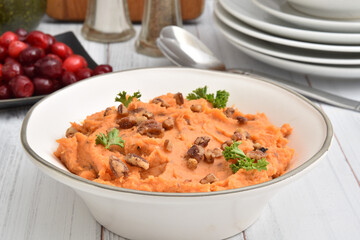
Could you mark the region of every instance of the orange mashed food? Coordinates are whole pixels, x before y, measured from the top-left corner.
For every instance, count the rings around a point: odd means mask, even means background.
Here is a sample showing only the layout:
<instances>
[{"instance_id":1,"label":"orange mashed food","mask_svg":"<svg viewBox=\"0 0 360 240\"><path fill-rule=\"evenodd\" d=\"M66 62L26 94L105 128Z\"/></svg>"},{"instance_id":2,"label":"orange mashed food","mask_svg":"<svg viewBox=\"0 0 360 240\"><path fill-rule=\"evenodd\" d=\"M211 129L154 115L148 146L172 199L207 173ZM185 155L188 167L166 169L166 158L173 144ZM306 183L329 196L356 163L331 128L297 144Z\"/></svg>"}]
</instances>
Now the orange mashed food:
<instances>
[{"instance_id":1,"label":"orange mashed food","mask_svg":"<svg viewBox=\"0 0 360 240\"><path fill-rule=\"evenodd\" d=\"M235 108L217 109L204 99L190 100L183 99L181 94L172 94L168 93L147 103L135 100L130 103L127 109L123 106L119 113L118 108L113 107L89 116L80 124L72 123L67 136L58 140L59 145L55 155L66 166L69 171L82 177L100 183L125 188L158 192L206 192L237 188L256 184L268 181L281 175L285 172L294 154L294 150L286 146L288 141L286 137L291 133L292 129L287 123L278 128L270 123L265 114L244 114ZM234 174L229 166L232 161L227 162L220 152L223 143L230 140L241 140L239 147L247 156L255 156L260 153L269 163L266 170L249 170L241 169ZM124 147L112 145L107 149L102 144L96 144L97 135L101 133L105 134L115 128L119 129L119 134L125 142ZM198 137L205 137L211 141L200 147L202 156L189 156L189 151ZM131 153L140 157L148 166L129 164L125 157ZM123 175L115 172L110 159L115 159L122 161L120 165L127 170ZM151 120L159 129L152 131L143 127ZM209 182L202 180L209 174L213 175ZM212 151L217 151L215 155L210 156Z\"/></svg>"}]
</instances>

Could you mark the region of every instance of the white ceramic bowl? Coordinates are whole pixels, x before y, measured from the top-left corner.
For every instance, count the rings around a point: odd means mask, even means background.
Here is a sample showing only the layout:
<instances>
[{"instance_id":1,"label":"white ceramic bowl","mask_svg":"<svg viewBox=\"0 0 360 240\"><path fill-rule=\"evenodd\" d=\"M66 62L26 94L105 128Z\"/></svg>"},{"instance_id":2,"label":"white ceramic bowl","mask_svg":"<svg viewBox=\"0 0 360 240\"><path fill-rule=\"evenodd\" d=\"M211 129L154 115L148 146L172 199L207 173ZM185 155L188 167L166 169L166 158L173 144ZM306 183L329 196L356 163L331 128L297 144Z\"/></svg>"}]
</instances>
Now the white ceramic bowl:
<instances>
[{"instance_id":1,"label":"white ceramic bowl","mask_svg":"<svg viewBox=\"0 0 360 240\"><path fill-rule=\"evenodd\" d=\"M292 7L301 12L314 16L330 19L360 19L360 0L287 0Z\"/></svg>"},{"instance_id":2,"label":"white ceramic bowl","mask_svg":"<svg viewBox=\"0 0 360 240\"><path fill-rule=\"evenodd\" d=\"M21 130L21 141L30 158L36 166L51 177L71 187L82 198L97 221L110 230L126 238L136 239L223 239L241 232L255 221L270 198L282 187L305 174L322 158L329 148L333 134L331 125L327 117L319 108L303 97L286 88L253 77L219 72L181 68L154 68L119 72L98 76L77 83L58 91L39 102L28 112ZM55 140L63 136L71 121L81 121L88 115L103 110L107 107L115 105L114 98L121 89L130 92L141 90L143 100L149 100L156 96L169 92L180 92L187 94L196 88L208 85L210 91L224 89L230 92L229 105L234 104L245 113L265 112L274 125L280 126L284 123L289 123L295 129L289 138L289 146L295 149L295 157L287 173L271 181L243 188L207 193L161 193L140 191L120 188L99 184L82 178L69 172L53 154L57 147Z\"/></svg>"}]
</instances>

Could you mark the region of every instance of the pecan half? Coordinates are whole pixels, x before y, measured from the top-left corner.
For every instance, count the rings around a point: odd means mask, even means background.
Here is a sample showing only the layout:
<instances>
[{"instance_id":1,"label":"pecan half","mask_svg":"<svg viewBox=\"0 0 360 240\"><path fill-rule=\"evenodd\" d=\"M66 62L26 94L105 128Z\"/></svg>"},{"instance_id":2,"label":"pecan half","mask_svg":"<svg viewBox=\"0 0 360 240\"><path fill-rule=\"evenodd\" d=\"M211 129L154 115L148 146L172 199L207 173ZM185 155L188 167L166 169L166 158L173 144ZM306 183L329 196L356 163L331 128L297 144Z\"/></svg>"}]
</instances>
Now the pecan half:
<instances>
[{"instance_id":1,"label":"pecan half","mask_svg":"<svg viewBox=\"0 0 360 240\"><path fill-rule=\"evenodd\" d=\"M160 103L161 108L162 107L166 107L167 109L170 105L162 99L160 98L156 98L152 100L152 103L156 104Z\"/></svg>"},{"instance_id":2,"label":"pecan half","mask_svg":"<svg viewBox=\"0 0 360 240\"><path fill-rule=\"evenodd\" d=\"M247 156L252 159L259 160L263 158L266 158L267 154L267 153L260 150L253 150L255 151L251 151L246 154L246 156Z\"/></svg>"},{"instance_id":3,"label":"pecan half","mask_svg":"<svg viewBox=\"0 0 360 240\"><path fill-rule=\"evenodd\" d=\"M160 123L153 119L149 119L151 120L146 120L146 121L140 124L137 130L141 135L146 135L150 137L162 137L164 132L164 130L161 125Z\"/></svg>"},{"instance_id":4,"label":"pecan half","mask_svg":"<svg viewBox=\"0 0 360 240\"><path fill-rule=\"evenodd\" d=\"M71 126L72 127L69 127L66 131L66 135L65 133L66 138L72 138L75 134L76 132L77 134L78 130Z\"/></svg>"},{"instance_id":5,"label":"pecan half","mask_svg":"<svg viewBox=\"0 0 360 240\"><path fill-rule=\"evenodd\" d=\"M167 138L164 142L164 147L166 151L171 152L173 147L172 142L168 139Z\"/></svg>"},{"instance_id":6,"label":"pecan half","mask_svg":"<svg viewBox=\"0 0 360 240\"><path fill-rule=\"evenodd\" d=\"M127 116L129 117L124 117L118 120L117 123L118 123L120 128L123 129L127 129L131 128L136 125L137 121L136 123L136 118L133 116Z\"/></svg>"},{"instance_id":7,"label":"pecan half","mask_svg":"<svg viewBox=\"0 0 360 240\"><path fill-rule=\"evenodd\" d=\"M213 173L211 173L209 174L202 179L200 181L201 184L206 184L210 183L211 184L219 180L218 179Z\"/></svg>"},{"instance_id":8,"label":"pecan half","mask_svg":"<svg viewBox=\"0 0 360 240\"><path fill-rule=\"evenodd\" d=\"M205 154L204 148L198 145L193 145L187 152L186 154L187 158L193 158L197 160L199 162L204 159L204 152Z\"/></svg>"},{"instance_id":9,"label":"pecan half","mask_svg":"<svg viewBox=\"0 0 360 240\"><path fill-rule=\"evenodd\" d=\"M129 164L133 166L136 166L142 168L146 170L149 169L149 162L145 159L135 154L131 153L130 153L125 156L125 161Z\"/></svg>"},{"instance_id":10,"label":"pecan half","mask_svg":"<svg viewBox=\"0 0 360 240\"><path fill-rule=\"evenodd\" d=\"M210 137L206 136L200 136L202 137L197 137L194 142L194 144L204 147L206 147L208 144L210 140Z\"/></svg>"},{"instance_id":11,"label":"pecan half","mask_svg":"<svg viewBox=\"0 0 360 240\"><path fill-rule=\"evenodd\" d=\"M188 160L187 158L187 167L192 170L196 169L197 167L198 162L197 160L193 158L189 158Z\"/></svg>"},{"instance_id":12,"label":"pecan half","mask_svg":"<svg viewBox=\"0 0 360 240\"><path fill-rule=\"evenodd\" d=\"M127 177L128 175L129 170L126 164L118 158L116 156L112 155L109 158L109 165L112 172L117 178L122 177Z\"/></svg>"},{"instance_id":13,"label":"pecan half","mask_svg":"<svg viewBox=\"0 0 360 240\"><path fill-rule=\"evenodd\" d=\"M232 118L233 114L234 114L235 110L234 108L227 108L224 112L224 114L227 116L225 117Z\"/></svg>"},{"instance_id":14,"label":"pecan half","mask_svg":"<svg viewBox=\"0 0 360 240\"><path fill-rule=\"evenodd\" d=\"M197 112L201 112L202 110L202 105L198 104L193 104L195 105L191 105L190 109L192 110L190 111Z\"/></svg>"},{"instance_id":15,"label":"pecan half","mask_svg":"<svg viewBox=\"0 0 360 240\"><path fill-rule=\"evenodd\" d=\"M169 117L169 118L163 121L162 123L162 127L166 130L171 130L174 126L174 122L173 118Z\"/></svg>"},{"instance_id":16,"label":"pecan half","mask_svg":"<svg viewBox=\"0 0 360 240\"><path fill-rule=\"evenodd\" d=\"M179 93L174 94L174 97L176 101L177 106L178 105L183 105L184 103L184 99L182 93L178 92Z\"/></svg>"},{"instance_id":17,"label":"pecan half","mask_svg":"<svg viewBox=\"0 0 360 240\"><path fill-rule=\"evenodd\" d=\"M127 108L122 104L121 103L118 107L117 112L118 110L118 116L120 117L124 117L128 116L129 113Z\"/></svg>"}]
</instances>

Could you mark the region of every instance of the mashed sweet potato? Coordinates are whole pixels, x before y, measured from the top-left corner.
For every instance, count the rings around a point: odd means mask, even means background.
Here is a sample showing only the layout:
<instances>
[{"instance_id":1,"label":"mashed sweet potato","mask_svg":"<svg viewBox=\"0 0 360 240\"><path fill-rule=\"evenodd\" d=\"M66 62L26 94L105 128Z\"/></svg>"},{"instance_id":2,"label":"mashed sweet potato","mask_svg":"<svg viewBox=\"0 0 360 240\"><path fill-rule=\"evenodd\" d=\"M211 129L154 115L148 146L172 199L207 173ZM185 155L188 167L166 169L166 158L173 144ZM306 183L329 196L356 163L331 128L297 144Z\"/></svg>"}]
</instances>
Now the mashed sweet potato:
<instances>
[{"instance_id":1,"label":"mashed sweet potato","mask_svg":"<svg viewBox=\"0 0 360 240\"><path fill-rule=\"evenodd\" d=\"M204 99L193 100L189 101L183 98L181 94L169 94L157 97L148 103L135 100L129 104L128 108L121 104L118 108L113 107L89 116L81 124L73 123L67 132L67 136L58 140L59 146L55 154L68 169L69 171L82 177L96 182L120 187L147 191L166 192L208 192L242 187L268 181L281 175L285 172L294 154L294 150L286 146L288 141L286 137L291 133L292 129L288 124L278 127L271 124L263 112L255 115L245 114L233 108L217 109ZM235 173L229 168L229 163L222 155L222 150L226 145L230 145L234 141L241 141L239 148L248 156L256 160L265 158L269 163L266 170L249 170L241 169ZM119 130L119 134L124 141L124 147L112 145L107 149L104 145L96 144L96 139L101 133L105 135L115 128Z\"/></svg>"}]
</instances>

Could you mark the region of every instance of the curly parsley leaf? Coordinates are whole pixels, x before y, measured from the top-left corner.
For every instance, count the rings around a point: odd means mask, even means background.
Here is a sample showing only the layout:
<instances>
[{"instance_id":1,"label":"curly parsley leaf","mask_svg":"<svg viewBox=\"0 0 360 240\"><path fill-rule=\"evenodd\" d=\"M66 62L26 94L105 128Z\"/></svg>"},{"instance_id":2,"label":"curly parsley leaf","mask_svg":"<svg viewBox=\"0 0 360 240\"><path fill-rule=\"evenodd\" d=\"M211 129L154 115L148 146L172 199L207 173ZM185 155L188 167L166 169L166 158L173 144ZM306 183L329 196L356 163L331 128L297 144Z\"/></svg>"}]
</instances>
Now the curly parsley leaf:
<instances>
[{"instance_id":1,"label":"curly parsley leaf","mask_svg":"<svg viewBox=\"0 0 360 240\"><path fill-rule=\"evenodd\" d=\"M223 90L218 90L216 93L216 97L214 93L207 93L207 86L202 87L204 88L198 88L196 89L186 97L189 100L194 100L202 98L213 104L213 107L218 108L225 108L229 97L229 93L227 91Z\"/></svg>"},{"instance_id":2,"label":"curly parsley leaf","mask_svg":"<svg viewBox=\"0 0 360 240\"><path fill-rule=\"evenodd\" d=\"M119 136L119 130L115 128L114 129L109 132L108 133L106 137L106 135L102 133L98 134L95 142L97 143L95 144L100 144L104 145L107 150L110 146L111 145L117 145L123 148L124 146L125 141Z\"/></svg>"},{"instance_id":3,"label":"curly parsley leaf","mask_svg":"<svg viewBox=\"0 0 360 240\"><path fill-rule=\"evenodd\" d=\"M123 91L118 94L118 95L115 99L115 101L123 103L124 106L127 107L128 107L128 105L132 102L134 98L140 99L141 95L142 94L138 91L133 93L133 95L127 96L127 93L124 91Z\"/></svg>"},{"instance_id":4,"label":"curly parsley leaf","mask_svg":"<svg viewBox=\"0 0 360 240\"><path fill-rule=\"evenodd\" d=\"M244 152L240 149L237 147L242 143L240 142L235 142L230 146L226 146L224 152L223 150L223 155L227 161L231 159L237 160L237 162L229 165L229 166L235 174L239 169L244 169L248 171L251 170L256 170L260 171L263 170L267 170L267 165L270 163L264 158L256 161L246 156Z\"/></svg>"}]
</instances>

